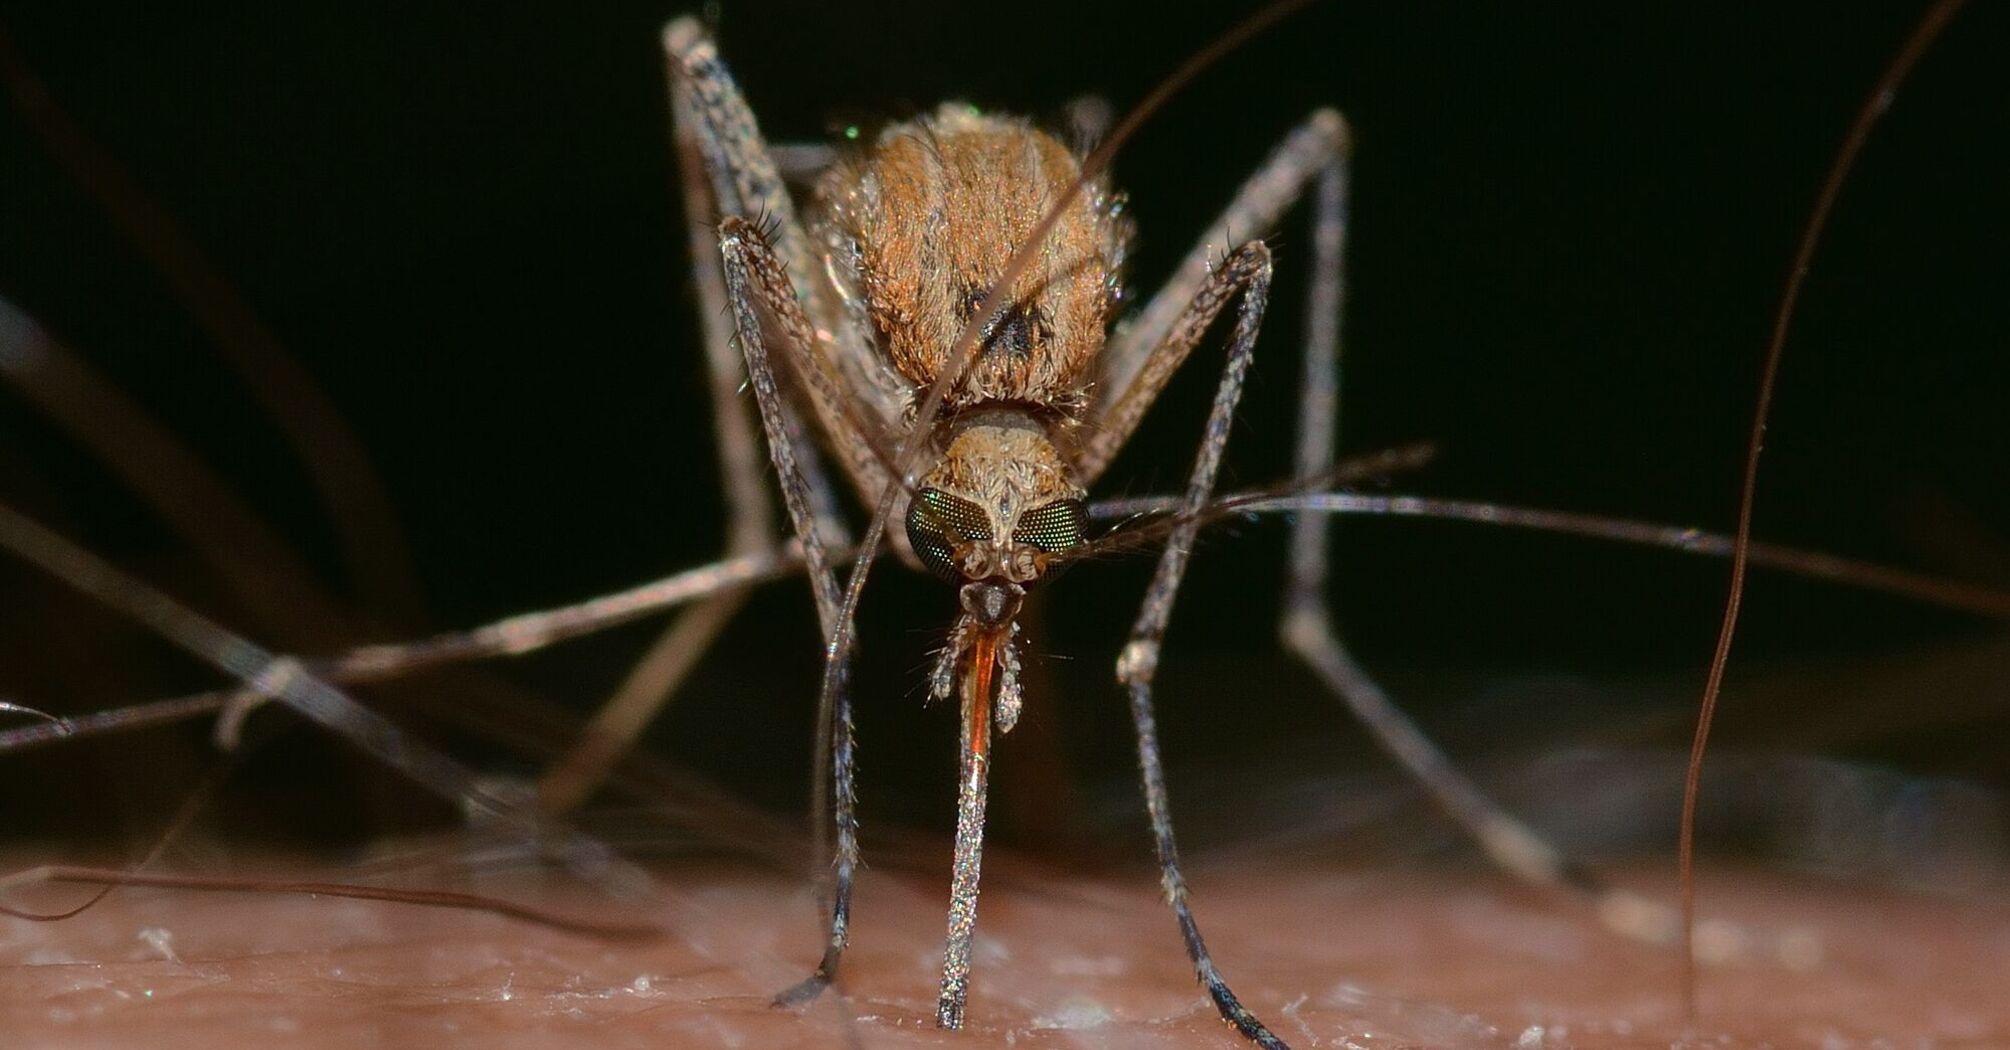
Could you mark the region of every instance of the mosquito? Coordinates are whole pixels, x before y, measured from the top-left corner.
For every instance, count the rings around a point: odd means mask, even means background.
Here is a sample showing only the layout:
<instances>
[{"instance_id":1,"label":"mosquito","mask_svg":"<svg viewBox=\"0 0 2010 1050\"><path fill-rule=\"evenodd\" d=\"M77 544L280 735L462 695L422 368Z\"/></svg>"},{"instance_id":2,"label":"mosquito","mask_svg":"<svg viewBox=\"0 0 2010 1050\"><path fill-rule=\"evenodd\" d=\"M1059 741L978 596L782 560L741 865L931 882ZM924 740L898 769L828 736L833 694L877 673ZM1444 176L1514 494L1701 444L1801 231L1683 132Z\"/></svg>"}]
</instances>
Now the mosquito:
<instances>
[{"instance_id":1,"label":"mosquito","mask_svg":"<svg viewBox=\"0 0 2010 1050\"><path fill-rule=\"evenodd\" d=\"M1233 306L1216 393L1154 574L1115 669L1128 701L1163 888L1198 978L1225 1021L1258 1046L1284 1045L1236 996L1212 958L1192 910L1172 825L1152 697L1160 653L1204 508L1210 502L1271 293L1272 255L1262 239L1302 197L1311 203L1311 269L1294 477L1317 480L1334 470L1349 151L1348 125L1335 109L1315 110L1258 166L1166 283L1118 326L1133 219L1102 169L1116 136L1088 155L1028 121L954 103L886 128L860 151L794 174L814 184L799 204L780 164L814 151L771 151L716 47L696 20L681 18L663 33L688 215L721 217L691 232L715 392L750 383L790 524L804 552L827 648L822 700L836 847L828 939L813 975L777 998L786 1005L810 1000L836 978L848 937L857 846L848 657L863 562L840 592L826 539L845 535L811 426L865 505L878 508L861 545L870 552L891 517L905 524L891 539L902 559L954 587L958 612L929 680L930 697L960 704L958 800L947 934L935 1020L953 1030L966 1019L992 736L1010 733L1023 707L1019 614L1028 593L1092 546L1084 500L1174 374ZM1288 644L1503 866L1531 882L1601 892L1589 877L1480 792L1391 702L1342 645L1325 608L1328 530L1310 514L1293 524L1283 631ZM731 396L716 406L735 545L765 543L750 421ZM727 597L686 614L701 623L730 611Z\"/></svg>"},{"instance_id":2,"label":"mosquito","mask_svg":"<svg viewBox=\"0 0 2010 1050\"><path fill-rule=\"evenodd\" d=\"M786 568L759 475L764 438L830 647L825 688L838 868L830 934L818 972L783 999L806 1000L836 977L849 923L850 878L857 859L847 672L851 619L862 574L841 591L834 574L849 539L813 431L865 503L881 509L863 544L869 551L889 513L902 517L890 538L900 557L956 586L958 613L928 685L932 696L962 708L957 843L938 1022L954 1028L965 1015L992 735L1009 732L1023 707L1017 610L1029 591L1103 543L1090 536L1088 493L1173 374L1234 305L1214 403L1184 495L1149 508L1166 515L1165 551L1117 667L1137 726L1140 769L1166 890L1198 975L1226 1019L1259 1045L1283 1045L1238 1002L1211 960L1190 909L1174 843L1151 703L1158 655L1195 534L1214 504L1214 485L1268 298L1272 265L1262 240L1238 239L1273 228L1302 198L1311 202L1313 258L1295 478L1333 478L1348 162L1347 126L1334 111L1315 112L1260 166L1162 290L1109 335L1127 299L1121 278L1131 219L1094 156L1029 123L952 104L886 130L859 155L766 144L703 28L681 19L665 32L679 145L731 513L732 557L679 594L703 594L637 676L672 683L732 613L746 584ZM1308 513L1292 524L1292 581L1284 608L1287 642L1506 868L1528 879L1620 901L1477 791L1395 707L1341 645L1325 612L1325 519ZM544 782L546 807L563 808L647 710L616 705L603 714L572 762L557 766ZM233 670L267 694L340 718L349 716L297 662L256 652ZM455 651L513 652L560 636L511 621ZM389 653L357 653L344 662L360 677L393 661ZM442 792L468 794L469 773L438 768ZM801 218L789 182L812 185ZM349 736L383 736L378 726L348 723ZM738 393L751 383L761 431ZM243 647L211 633L208 648Z\"/></svg>"}]
</instances>

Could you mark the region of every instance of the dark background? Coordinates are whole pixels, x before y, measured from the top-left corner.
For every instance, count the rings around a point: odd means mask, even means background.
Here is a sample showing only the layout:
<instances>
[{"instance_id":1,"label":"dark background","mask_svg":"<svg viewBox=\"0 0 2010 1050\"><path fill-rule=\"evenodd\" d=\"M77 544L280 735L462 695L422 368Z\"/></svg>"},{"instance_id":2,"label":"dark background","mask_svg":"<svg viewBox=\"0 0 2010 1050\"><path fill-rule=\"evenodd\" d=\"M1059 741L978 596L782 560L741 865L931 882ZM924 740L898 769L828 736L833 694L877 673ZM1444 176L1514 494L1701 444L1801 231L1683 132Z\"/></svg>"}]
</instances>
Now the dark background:
<instances>
[{"instance_id":1,"label":"dark background","mask_svg":"<svg viewBox=\"0 0 2010 1050\"><path fill-rule=\"evenodd\" d=\"M425 607L363 610L367 636L397 638L577 599L706 561L722 543L702 372L666 134L658 29L677 4L282 5L235 12L81 2L4 10L13 46L55 99L189 231L347 419L381 473L409 544ZM1320 3L1231 56L1156 115L1116 162L1142 228L1133 279L1148 290L1280 135L1317 104L1338 105L1356 131L1343 443L1354 452L1428 439L1441 457L1397 488L1727 529L1762 348L1794 241L1851 114L1921 13L1917 4L1535 9ZM2005 11L1985 3L1961 16L1899 95L1842 198L1797 316L1763 467L1757 530L1765 538L2010 588L2003 406L2010 390L2004 247L2010 240ZM1575 540L1415 522L1345 522L1335 608L1358 652L1460 759L1498 771L1565 747L1681 747L1723 599L1724 564ZM1077 93L1128 104L1235 15L1146 4L724 4L711 10L725 55L772 139L818 138L849 122L910 115L950 96L1050 118ZM1991 624L1895 599L1763 573L1754 576L1720 740L1727 752L1792 752L2005 787L2009 671ZM0 114L0 292L145 404L298 545L328 588L361 605L300 464L155 274L12 112ZM1275 808L1267 783L1388 769L1273 641L1283 529L1265 521L1216 530L1197 557L1162 681L1174 779ZM816 649L807 599L793 584L764 591L650 738L650 752L790 814L806 780ZM1108 671L1150 564L1142 558L1071 572L1031 631L1037 667L1021 767L1061 771L1130 819L1128 728ZM868 596L860 714L868 820L946 825L954 719L920 706L922 667L952 612L941 586L889 566ZM289 644L235 606L148 509L14 391L0 392L0 494L265 643ZM24 569L0 565L0 695L71 714L215 681ZM198 730L0 759L8 826L51 835L156 811L208 760ZM611 688L654 626L592 640L429 690L368 690L472 759L525 770L536 762L439 712L533 694L580 713ZM295 731L249 760L236 827L360 835L411 801L343 752ZM1306 236L1302 213L1278 230L1279 292L1224 478L1260 484L1286 473ZM1175 383L1102 492L1168 491L1182 481L1213 378L1205 362Z\"/></svg>"}]
</instances>

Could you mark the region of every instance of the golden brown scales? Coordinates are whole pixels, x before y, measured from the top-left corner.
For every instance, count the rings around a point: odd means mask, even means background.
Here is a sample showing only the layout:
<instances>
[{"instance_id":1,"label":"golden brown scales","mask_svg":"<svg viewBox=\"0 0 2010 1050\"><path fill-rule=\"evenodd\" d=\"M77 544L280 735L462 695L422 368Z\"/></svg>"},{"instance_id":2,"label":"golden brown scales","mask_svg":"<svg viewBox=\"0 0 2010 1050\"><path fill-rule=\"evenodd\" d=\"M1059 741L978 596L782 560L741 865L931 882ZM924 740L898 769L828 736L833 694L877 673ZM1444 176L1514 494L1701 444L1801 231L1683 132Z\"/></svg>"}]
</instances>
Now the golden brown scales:
<instances>
[{"instance_id":1,"label":"golden brown scales","mask_svg":"<svg viewBox=\"0 0 2010 1050\"><path fill-rule=\"evenodd\" d=\"M1036 226L1081 174L1079 158L1055 138L1020 119L981 113L951 102L927 116L887 128L861 159L834 167L818 185L814 239L824 250L825 271L854 309L862 309L883 355L909 386L909 403L939 377L957 338L991 285ZM976 504L988 521L987 536L957 546L957 566L967 578L1002 577L1021 584L1037 578L1047 559L1036 545L1010 540L1025 512L1085 495L1070 465L1070 431L1084 409L1119 288L1119 273L1131 231L1115 197L1100 182L1069 204L1037 261L1016 283L1007 306L987 325L982 352L947 396L950 426L922 485Z\"/></svg>"}]
</instances>

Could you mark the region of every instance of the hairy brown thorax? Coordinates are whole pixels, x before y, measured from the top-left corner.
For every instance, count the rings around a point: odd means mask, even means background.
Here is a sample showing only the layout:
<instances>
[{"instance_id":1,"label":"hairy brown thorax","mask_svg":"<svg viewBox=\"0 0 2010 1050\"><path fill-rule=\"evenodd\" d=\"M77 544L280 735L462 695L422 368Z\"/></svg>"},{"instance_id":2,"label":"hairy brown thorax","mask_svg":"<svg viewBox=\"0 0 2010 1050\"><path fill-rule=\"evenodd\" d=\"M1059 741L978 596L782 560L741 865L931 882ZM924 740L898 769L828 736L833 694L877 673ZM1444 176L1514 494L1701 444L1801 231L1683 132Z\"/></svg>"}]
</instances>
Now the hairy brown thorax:
<instances>
[{"instance_id":1,"label":"hairy brown thorax","mask_svg":"<svg viewBox=\"0 0 2010 1050\"><path fill-rule=\"evenodd\" d=\"M834 168L818 187L831 273L848 296L862 306L891 363L908 382L923 388L937 379L959 333L1031 231L1080 176L1079 158L1055 138L1020 119L980 113L953 102L922 118L888 127L863 156ZM1010 290L1006 310L991 322L982 353L950 392L950 410L993 399L1068 409L1080 403L1118 291L1118 276L1129 233L1117 199L1097 184L1076 197L1059 219L1036 261Z\"/></svg>"},{"instance_id":2,"label":"hairy brown thorax","mask_svg":"<svg viewBox=\"0 0 2010 1050\"><path fill-rule=\"evenodd\" d=\"M1018 250L1081 175L1080 159L1067 146L1023 120L983 113L952 102L926 116L886 128L863 154L833 168L819 183L816 233L828 276L914 401L948 368L957 340ZM923 473L923 488L966 502L980 512L959 523L944 518L951 568L968 579L996 576L1027 583L1045 566L1039 547L1022 539L1024 514L1084 495L1070 464L1069 430L1086 405L1111 314L1120 297L1120 272L1130 232L1120 199L1095 180L1063 210L1039 253L983 327L978 354L948 393L933 466Z\"/></svg>"}]
</instances>

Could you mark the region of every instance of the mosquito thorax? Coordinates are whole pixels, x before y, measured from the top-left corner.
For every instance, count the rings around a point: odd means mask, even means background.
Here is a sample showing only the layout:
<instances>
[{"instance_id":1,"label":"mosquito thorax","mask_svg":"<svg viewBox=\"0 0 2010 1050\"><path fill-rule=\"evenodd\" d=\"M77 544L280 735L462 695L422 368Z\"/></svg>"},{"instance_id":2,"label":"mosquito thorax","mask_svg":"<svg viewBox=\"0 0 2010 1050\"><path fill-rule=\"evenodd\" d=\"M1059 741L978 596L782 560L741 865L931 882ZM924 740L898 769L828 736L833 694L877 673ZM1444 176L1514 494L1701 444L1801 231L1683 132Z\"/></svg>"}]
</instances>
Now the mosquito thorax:
<instances>
[{"instance_id":1,"label":"mosquito thorax","mask_svg":"<svg viewBox=\"0 0 2010 1050\"><path fill-rule=\"evenodd\" d=\"M834 166L818 185L816 231L827 275L842 299L873 336L890 380L925 390L948 367L961 336L1034 229L1081 177L1081 160L1068 146L1023 119L980 112L967 104L950 103L923 117L889 126L862 153ZM1120 290L1120 275L1132 227L1121 198L1096 178L1062 210L1033 265L1026 267L983 323L980 349L949 393L944 407L956 413L991 402L1019 403L1071 416L1081 410Z\"/></svg>"}]
</instances>

